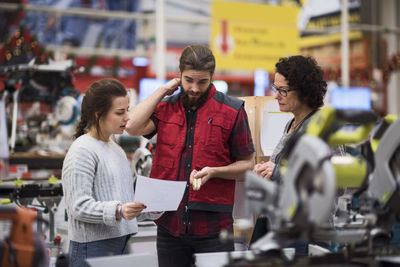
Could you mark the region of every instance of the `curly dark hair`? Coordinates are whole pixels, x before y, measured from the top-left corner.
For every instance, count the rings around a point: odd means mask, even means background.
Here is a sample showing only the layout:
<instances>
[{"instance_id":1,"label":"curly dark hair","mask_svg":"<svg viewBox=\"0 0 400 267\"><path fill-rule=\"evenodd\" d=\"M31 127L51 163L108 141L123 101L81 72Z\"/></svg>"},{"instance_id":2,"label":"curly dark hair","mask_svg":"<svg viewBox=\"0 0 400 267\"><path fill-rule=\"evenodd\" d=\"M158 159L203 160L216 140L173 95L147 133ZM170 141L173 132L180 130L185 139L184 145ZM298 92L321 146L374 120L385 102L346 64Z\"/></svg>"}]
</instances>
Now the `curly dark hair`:
<instances>
[{"instance_id":1,"label":"curly dark hair","mask_svg":"<svg viewBox=\"0 0 400 267\"><path fill-rule=\"evenodd\" d=\"M327 84L324 79L322 71L313 57L305 57L300 55L296 55L278 59L280 60L275 64L276 72L284 76L288 82L289 87L296 90L300 101L306 104L312 109L316 109L322 106L324 97L327 90Z\"/></svg>"}]
</instances>

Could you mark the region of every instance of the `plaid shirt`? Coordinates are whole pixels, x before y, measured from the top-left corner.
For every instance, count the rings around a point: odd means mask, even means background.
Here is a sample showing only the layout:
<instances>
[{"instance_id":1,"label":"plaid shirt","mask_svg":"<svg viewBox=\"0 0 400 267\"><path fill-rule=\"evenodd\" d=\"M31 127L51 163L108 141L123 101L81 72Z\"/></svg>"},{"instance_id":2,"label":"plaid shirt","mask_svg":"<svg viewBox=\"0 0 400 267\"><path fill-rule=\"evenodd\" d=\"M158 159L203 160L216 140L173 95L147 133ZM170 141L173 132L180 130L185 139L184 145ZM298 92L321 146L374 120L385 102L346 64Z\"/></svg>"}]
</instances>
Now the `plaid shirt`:
<instances>
[{"instance_id":1,"label":"plaid shirt","mask_svg":"<svg viewBox=\"0 0 400 267\"><path fill-rule=\"evenodd\" d=\"M232 212L215 212L196 210L188 210L187 205L189 194L189 182L191 170L185 166L191 165L193 152L193 141L195 125L196 125L197 111L185 110L187 122L187 128L184 146L180 162L178 176L178 181L188 181L188 183L182 200L177 211L171 211L165 212L161 218L157 220L157 224L165 229L171 234L175 236L188 235L200 237L204 237L219 234L222 230L231 228L233 223ZM254 146L252 140L246 112L242 106L238 113L236 121L229 140L232 157L237 158L241 156L248 155L254 152ZM153 116L151 117L157 128L158 124L158 119Z\"/></svg>"}]
</instances>

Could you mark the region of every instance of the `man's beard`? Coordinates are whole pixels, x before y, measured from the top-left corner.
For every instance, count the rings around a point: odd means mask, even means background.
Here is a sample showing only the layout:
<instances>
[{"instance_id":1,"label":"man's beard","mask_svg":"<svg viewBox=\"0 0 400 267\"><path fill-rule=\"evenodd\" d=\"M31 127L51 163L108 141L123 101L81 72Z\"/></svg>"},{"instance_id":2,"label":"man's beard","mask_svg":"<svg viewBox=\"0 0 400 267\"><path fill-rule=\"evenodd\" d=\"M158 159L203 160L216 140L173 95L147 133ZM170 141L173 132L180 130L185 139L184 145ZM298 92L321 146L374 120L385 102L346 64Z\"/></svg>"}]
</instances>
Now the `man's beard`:
<instances>
[{"instance_id":1,"label":"man's beard","mask_svg":"<svg viewBox=\"0 0 400 267\"><path fill-rule=\"evenodd\" d=\"M204 104L206 102L208 94L212 86L212 84L210 84L206 91L196 98L190 98L189 95L189 91L184 90L184 89L182 86L181 89L180 95L182 102L182 103L185 108L186 109L190 109L194 110L198 108Z\"/></svg>"}]
</instances>

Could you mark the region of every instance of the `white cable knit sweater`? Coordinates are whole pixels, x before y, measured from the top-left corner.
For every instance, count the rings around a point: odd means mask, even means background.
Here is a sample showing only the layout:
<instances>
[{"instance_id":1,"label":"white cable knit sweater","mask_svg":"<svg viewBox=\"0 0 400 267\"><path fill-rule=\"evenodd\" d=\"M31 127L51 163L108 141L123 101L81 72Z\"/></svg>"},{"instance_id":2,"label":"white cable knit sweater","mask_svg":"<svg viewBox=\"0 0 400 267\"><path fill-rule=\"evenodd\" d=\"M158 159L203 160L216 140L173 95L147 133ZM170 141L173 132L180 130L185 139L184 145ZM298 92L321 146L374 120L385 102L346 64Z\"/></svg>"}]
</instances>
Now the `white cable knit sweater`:
<instances>
[{"instance_id":1,"label":"white cable knit sweater","mask_svg":"<svg viewBox=\"0 0 400 267\"><path fill-rule=\"evenodd\" d=\"M124 220L116 221L116 208L119 203L123 204L127 202L132 202L134 198L133 181L132 173L127 159L125 154L121 147L113 141L105 142L96 139L87 135L82 135L73 142L64 160L62 171L62 182L68 217L68 231L69 239L78 242L88 242L117 237L138 232L137 222L136 218L130 221ZM142 214L154 219L160 215ZM144 220L146 216L141 216Z\"/></svg>"}]
</instances>

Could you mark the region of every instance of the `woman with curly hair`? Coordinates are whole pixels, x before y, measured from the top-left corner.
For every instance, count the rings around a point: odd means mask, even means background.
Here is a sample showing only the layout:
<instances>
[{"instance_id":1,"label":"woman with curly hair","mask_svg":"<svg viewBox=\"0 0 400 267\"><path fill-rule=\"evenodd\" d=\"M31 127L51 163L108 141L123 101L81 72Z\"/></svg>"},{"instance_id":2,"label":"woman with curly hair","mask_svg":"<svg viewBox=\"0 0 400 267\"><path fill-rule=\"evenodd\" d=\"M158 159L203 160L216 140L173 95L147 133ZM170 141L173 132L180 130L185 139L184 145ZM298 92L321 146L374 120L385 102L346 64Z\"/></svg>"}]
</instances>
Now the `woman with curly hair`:
<instances>
[{"instance_id":1,"label":"woman with curly hair","mask_svg":"<svg viewBox=\"0 0 400 267\"><path fill-rule=\"evenodd\" d=\"M278 101L280 112L290 112L295 116L286 125L284 132L269 161L256 164L253 171L267 179L276 180L279 182L280 178L278 167L282 158L284 157L283 152L289 138L295 134L304 132L308 123L319 108L323 106L323 100L328 87L323 77L323 73L321 69L313 58L299 55L282 58L275 64L276 70L274 81L272 87L275 93L275 99ZM252 242L253 242L264 234L267 226L258 227L258 225L267 224L266 218L257 219L257 223L253 233ZM262 232L258 232L261 228Z\"/></svg>"},{"instance_id":2,"label":"woman with curly hair","mask_svg":"<svg viewBox=\"0 0 400 267\"><path fill-rule=\"evenodd\" d=\"M323 72L314 59L310 57L298 56L292 56L284 58L280 58L279 62L275 64L276 68L275 78L272 87L275 93L275 99L278 101L280 112L290 112L295 116L286 125L283 136L275 148L269 162L257 164L254 168L254 172L268 179L273 179L275 165L279 163L282 157L281 153L287 141L293 134L301 131L305 131L306 127L312 116L323 105L323 101L327 88L327 84L323 78Z\"/></svg>"}]
</instances>

